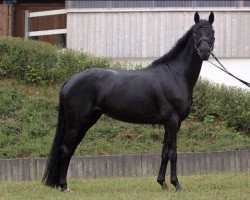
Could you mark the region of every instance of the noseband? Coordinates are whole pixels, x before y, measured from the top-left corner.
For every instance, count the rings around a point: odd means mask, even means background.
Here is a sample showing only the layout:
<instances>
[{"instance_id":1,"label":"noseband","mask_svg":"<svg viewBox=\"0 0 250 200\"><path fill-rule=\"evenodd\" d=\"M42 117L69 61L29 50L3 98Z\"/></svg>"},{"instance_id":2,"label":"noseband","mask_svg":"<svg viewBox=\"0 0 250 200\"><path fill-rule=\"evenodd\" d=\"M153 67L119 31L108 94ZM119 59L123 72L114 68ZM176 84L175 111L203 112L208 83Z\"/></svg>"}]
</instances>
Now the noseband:
<instances>
[{"instance_id":1,"label":"noseband","mask_svg":"<svg viewBox=\"0 0 250 200\"><path fill-rule=\"evenodd\" d=\"M210 41L210 38L206 37L201 37L203 38L200 38L198 42L194 42L194 44L195 48L199 55L200 55L200 50L198 48L201 44L202 42L206 41L208 44L210 48L210 52L214 51L213 50L213 42ZM212 26L203 26L198 29L204 28L208 28ZM194 37L196 33L194 33L198 31L196 30L195 30L193 35Z\"/></svg>"}]
</instances>

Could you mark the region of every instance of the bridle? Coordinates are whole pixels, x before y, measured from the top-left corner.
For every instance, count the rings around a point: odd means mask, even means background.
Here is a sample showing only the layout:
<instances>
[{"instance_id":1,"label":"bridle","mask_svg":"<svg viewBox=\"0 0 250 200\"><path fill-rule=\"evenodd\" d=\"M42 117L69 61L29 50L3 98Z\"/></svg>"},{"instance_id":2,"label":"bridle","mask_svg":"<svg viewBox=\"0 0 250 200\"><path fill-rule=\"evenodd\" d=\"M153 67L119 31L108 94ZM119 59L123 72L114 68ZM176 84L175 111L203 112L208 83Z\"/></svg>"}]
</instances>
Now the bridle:
<instances>
[{"instance_id":1,"label":"bridle","mask_svg":"<svg viewBox=\"0 0 250 200\"><path fill-rule=\"evenodd\" d=\"M196 42L194 42L194 45L196 50L199 55L200 55L201 52L200 51L198 48L204 40L205 41L208 43L208 44L210 48L210 52L211 54L220 65L220 66L217 65L210 61L207 62L209 62L215 66L219 69L223 71L236 79L244 84L248 87L250 87L250 83L239 78L234 75L226 69L214 54L212 51L213 51L214 38L203 37L201 38ZM198 29L204 28L208 28L212 26L208 25L207 26L203 26L199 28ZM193 33L193 37L195 37L197 31L197 28Z\"/></svg>"},{"instance_id":2,"label":"bridle","mask_svg":"<svg viewBox=\"0 0 250 200\"><path fill-rule=\"evenodd\" d=\"M211 41L210 42L211 38L206 37L202 37L197 41L199 42L194 42L194 45L196 50L199 55L200 55L201 52L200 51L198 47L200 46L202 42L206 41L208 44L210 48L210 52L212 52L214 47L213 42L214 44L214 38L212 38L212 42ZM205 26L199 27L198 29L207 28L211 28L213 26L209 25L207 25ZM194 38L195 36L197 31L197 28L195 31L194 29L193 36Z\"/></svg>"}]
</instances>

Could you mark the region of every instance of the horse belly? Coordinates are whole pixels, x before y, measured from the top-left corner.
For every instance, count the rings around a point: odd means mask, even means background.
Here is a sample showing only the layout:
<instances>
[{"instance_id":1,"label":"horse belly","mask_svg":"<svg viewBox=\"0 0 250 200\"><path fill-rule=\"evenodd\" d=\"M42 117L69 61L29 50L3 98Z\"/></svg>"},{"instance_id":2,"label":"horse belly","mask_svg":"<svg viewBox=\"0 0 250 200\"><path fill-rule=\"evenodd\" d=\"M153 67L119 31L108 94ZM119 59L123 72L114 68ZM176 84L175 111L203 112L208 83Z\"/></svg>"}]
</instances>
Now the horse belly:
<instances>
[{"instance_id":1,"label":"horse belly","mask_svg":"<svg viewBox=\"0 0 250 200\"><path fill-rule=\"evenodd\" d=\"M131 114L125 113L114 113L108 112L104 114L114 119L121 121L130 123L143 124L162 124L162 121L158 118L159 117L154 115L148 116L138 114L134 114L134 113L130 115Z\"/></svg>"},{"instance_id":2,"label":"horse belly","mask_svg":"<svg viewBox=\"0 0 250 200\"><path fill-rule=\"evenodd\" d=\"M152 124L157 124L161 123L161 118L159 114L153 105L137 102L133 102L129 103L124 100L122 103L114 102L109 104L105 106L104 113L105 114L110 117L118 120L131 123Z\"/></svg>"}]
</instances>

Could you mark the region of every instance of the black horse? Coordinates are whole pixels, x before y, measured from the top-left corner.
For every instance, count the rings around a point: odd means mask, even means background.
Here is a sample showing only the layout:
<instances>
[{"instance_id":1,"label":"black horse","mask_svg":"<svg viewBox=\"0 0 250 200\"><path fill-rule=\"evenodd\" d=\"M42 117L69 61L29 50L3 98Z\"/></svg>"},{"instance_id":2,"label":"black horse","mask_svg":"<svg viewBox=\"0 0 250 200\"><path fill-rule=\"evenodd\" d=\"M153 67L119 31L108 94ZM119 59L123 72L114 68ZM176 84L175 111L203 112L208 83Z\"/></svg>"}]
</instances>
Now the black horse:
<instances>
[{"instance_id":1,"label":"black horse","mask_svg":"<svg viewBox=\"0 0 250 200\"><path fill-rule=\"evenodd\" d=\"M212 25L214 18L213 12L210 13L208 20L200 20L200 15L196 12L194 16L195 23L184 35L169 52L162 57L156 60L149 66L143 69L137 70L121 70L99 69L95 68L84 71L75 75L63 85L60 94L57 129L43 179L44 184L53 187L61 187L62 191L68 191L66 179L69 164L70 160L78 145L82 140L89 128L93 126L103 113L104 114L119 120L132 123L149 124L163 124L165 130L161 164L157 180L164 190L168 187L165 182L165 175L168 162L170 159L171 169L170 180L177 190L181 190L182 188L178 181L176 170L177 156L177 133L183 120L187 117L191 109L193 88L197 81L201 68L203 60L207 60L214 46L214 31Z\"/></svg>"}]
</instances>

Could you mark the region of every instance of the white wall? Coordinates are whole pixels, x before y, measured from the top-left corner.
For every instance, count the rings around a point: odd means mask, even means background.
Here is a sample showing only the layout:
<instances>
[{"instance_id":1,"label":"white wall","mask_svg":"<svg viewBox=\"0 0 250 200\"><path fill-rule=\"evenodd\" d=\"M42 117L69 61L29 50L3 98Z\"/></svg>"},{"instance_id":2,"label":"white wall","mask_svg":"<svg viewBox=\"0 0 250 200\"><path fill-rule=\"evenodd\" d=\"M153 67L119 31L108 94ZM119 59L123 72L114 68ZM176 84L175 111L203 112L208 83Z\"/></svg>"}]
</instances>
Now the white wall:
<instances>
[{"instance_id":1,"label":"white wall","mask_svg":"<svg viewBox=\"0 0 250 200\"><path fill-rule=\"evenodd\" d=\"M249 88L237 80L225 73L218 69L214 66L208 62L204 61L206 62L203 62L202 68L200 76L212 82L221 84L225 84L230 86L234 86L246 89L250 91L250 88ZM220 62L233 74L238 77L248 82L250 82L250 58L239 58L235 59L227 58L219 58ZM145 66L149 64L154 60L157 58L149 58L141 59L135 58L133 59L115 59L115 61L119 61L123 63L130 64L141 64ZM217 64L217 63L214 59L210 58L209 60L214 63Z\"/></svg>"},{"instance_id":2,"label":"white wall","mask_svg":"<svg viewBox=\"0 0 250 200\"><path fill-rule=\"evenodd\" d=\"M89 53L93 55L117 58L127 58L134 57L139 58L158 57L170 50L175 43L194 23L194 14L197 9L155 9L142 8L138 9L115 9L111 10L107 9L69 9L67 15L67 47ZM227 9L209 8L200 13L201 19L207 19L211 9L215 14L215 20L213 25L215 30L215 44L214 51L218 57L237 58L245 58L250 57L250 9Z\"/></svg>"},{"instance_id":3,"label":"white wall","mask_svg":"<svg viewBox=\"0 0 250 200\"><path fill-rule=\"evenodd\" d=\"M230 76L224 72L218 69L214 66L208 62L204 62L202 68L201 73L201 77L205 78L213 82L218 83L223 83L227 85L235 86L250 90L250 88L249 88L237 80ZM219 59L224 66L234 75L248 82L250 82L250 58L240 59L231 59L225 58L223 59ZM213 63L217 64L217 63L214 59L210 59Z\"/></svg>"}]
</instances>

